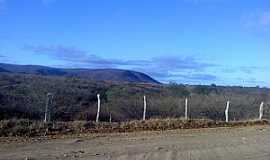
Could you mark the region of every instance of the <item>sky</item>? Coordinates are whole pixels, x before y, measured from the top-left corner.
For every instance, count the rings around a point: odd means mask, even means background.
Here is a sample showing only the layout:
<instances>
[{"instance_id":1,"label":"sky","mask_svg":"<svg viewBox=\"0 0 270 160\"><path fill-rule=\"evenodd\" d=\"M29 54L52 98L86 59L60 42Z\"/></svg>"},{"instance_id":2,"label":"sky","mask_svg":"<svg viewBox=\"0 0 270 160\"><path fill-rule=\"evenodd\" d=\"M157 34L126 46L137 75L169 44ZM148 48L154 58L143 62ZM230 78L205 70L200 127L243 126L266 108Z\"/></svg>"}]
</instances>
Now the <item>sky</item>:
<instances>
[{"instance_id":1,"label":"sky","mask_svg":"<svg viewBox=\"0 0 270 160\"><path fill-rule=\"evenodd\" d=\"M164 83L172 82L188 84L208 84L270 87L270 0L265 0L0 0L0 63L25 64L41 65L64 68L113 68L128 69L143 72Z\"/></svg>"}]
</instances>

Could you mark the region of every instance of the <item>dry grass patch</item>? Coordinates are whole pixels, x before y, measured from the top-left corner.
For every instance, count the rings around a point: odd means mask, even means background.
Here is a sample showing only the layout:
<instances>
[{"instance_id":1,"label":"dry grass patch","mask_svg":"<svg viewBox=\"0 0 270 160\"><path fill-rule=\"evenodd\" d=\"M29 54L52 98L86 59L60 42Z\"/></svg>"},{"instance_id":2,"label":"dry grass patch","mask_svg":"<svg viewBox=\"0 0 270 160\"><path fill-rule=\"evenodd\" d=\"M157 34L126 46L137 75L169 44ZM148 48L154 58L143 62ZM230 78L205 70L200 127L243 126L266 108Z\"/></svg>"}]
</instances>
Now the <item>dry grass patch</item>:
<instances>
[{"instance_id":1,"label":"dry grass patch","mask_svg":"<svg viewBox=\"0 0 270 160\"><path fill-rule=\"evenodd\" d=\"M203 128L226 127L248 126L257 125L263 125L270 124L269 120L256 121L258 120L246 121L236 121L227 123L222 121L215 121L206 119L202 119L186 120L179 118L173 119L170 118L166 119L150 119L146 121L137 121L139 120L124 122L115 122L111 123L105 122L96 123L91 121L83 121L61 122L45 123L41 121L34 121L22 119L18 120L15 119L9 120L0 121L0 137L10 137L14 136L29 137L41 136L54 135L73 134L88 133L101 133L124 132L149 131L169 130L178 129L186 129Z\"/></svg>"}]
</instances>

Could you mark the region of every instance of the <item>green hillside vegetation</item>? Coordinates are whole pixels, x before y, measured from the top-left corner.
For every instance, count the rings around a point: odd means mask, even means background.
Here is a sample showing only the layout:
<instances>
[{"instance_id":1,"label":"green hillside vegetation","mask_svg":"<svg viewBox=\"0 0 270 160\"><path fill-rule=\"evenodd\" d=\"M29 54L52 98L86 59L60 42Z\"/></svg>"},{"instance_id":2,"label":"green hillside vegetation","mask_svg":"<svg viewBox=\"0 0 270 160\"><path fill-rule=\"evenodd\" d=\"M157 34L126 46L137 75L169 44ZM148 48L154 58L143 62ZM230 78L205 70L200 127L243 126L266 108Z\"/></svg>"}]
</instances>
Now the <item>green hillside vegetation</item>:
<instances>
[{"instance_id":1,"label":"green hillside vegetation","mask_svg":"<svg viewBox=\"0 0 270 160\"><path fill-rule=\"evenodd\" d=\"M112 120L116 122L121 121L137 120L142 118L143 108L143 95L147 96L147 118L178 118L184 116L184 101L187 96L189 100L189 116L193 119L199 119L224 120L224 111L227 99L231 101L230 114L230 120L241 120L254 119L258 118L259 105L263 101L265 102L264 117L266 119L270 118L270 108L269 104L270 90L266 88L262 88L256 87L252 88L234 87L226 87L213 85L207 86L196 86L176 84L172 83L167 85L138 83L121 83L102 81L96 81L79 78L51 76L24 74L0 73L0 120L16 118L21 119L42 120L44 117L44 113L47 93L52 93L54 96L53 105L53 113L52 118L56 121L66 121L83 120L90 121L95 120L97 105L97 93L101 94L101 110L100 121L109 121L109 115L112 114Z\"/></svg>"}]
</instances>

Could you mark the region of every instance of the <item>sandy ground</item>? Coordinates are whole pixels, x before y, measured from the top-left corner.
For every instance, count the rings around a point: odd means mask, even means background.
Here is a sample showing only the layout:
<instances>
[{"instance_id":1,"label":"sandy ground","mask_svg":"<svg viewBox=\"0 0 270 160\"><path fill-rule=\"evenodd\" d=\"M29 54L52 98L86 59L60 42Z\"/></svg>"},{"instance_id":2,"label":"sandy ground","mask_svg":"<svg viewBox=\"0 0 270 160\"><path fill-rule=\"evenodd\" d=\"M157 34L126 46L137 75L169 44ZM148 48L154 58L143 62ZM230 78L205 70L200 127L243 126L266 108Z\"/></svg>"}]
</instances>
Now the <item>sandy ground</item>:
<instances>
[{"instance_id":1,"label":"sandy ground","mask_svg":"<svg viewBox=\"0 0 270 160\"><path fill-rule=\"evenodd\" d=\"M73 137L69 137L37 141L33 140L26 142L19 141L15 142L5 142L1 138L0 147L0 160L48 160L55 159L66 160L71 159L94 160L142 160L146 159L151 160L215 160L223 159L230 160L241 160L245 159L252 160L263 160L270 159L270 126L252 126L254 127L231 128L200 129L184 130L178 130L158 132L143 132L119 134L89 135L85 135Z\"/></svg>"}]
</instances>

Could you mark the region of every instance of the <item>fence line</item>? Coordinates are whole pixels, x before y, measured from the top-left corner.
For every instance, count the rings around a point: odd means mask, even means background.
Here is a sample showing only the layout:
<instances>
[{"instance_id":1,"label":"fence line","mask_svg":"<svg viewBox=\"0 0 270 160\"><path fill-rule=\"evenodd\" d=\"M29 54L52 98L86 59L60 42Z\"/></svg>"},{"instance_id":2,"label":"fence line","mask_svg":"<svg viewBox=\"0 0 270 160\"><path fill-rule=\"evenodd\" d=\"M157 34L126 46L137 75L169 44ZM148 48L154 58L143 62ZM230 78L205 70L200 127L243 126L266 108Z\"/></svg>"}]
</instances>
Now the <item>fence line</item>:
<instances>
[{"instance_id":1,"label":"fence line","mask_svg":"<svg viewBox=\"0 0 270 160\"><path fill-rule=\"evenodd\" d=\"M50 122L51 120L52 108L53 98L53 94L49 93L47 95L45 111L44 122ZM100 94L97 94L97 106L96 121L98 124L99 120L100 112L101 107ZM147 108L147 104L146 95L144 95L143 98L143 115L142 120L144 121L146 120ZM228 122L229 122L229 117L230 103L229 99L226 104L226 107L224 112L225 116L225 121ZM264 113L264 102L261 102L260 106L259 107L259 115L258 119L261 120L262 120ZM188 98L185 98L185 120L187 120L189 119L188 112L189 111L188 104ZM112 120L112 115L110 111L109 117L109 121L111 124Z\"/></svg>"},{"instance_id":2,"label":"fence line","mask_svg":"<svg viewBox=\"0 0 270 160\"><path fill-rule=\"evenodd\" d=\"M226 106L226 108L224 112L225 114L225 121L228 122L229 122L229 115L230 101L227 101ZM143 113L143 121L147 120L146 119L146 112L147 106L146 97L144 94L143 99L144 104ZM261 102L259 110L259 120L262 120L263 114L263 112L264 102ZM185 119L188 120L188 98L185 98ZM97 95L98 99L98 106L97 117L96 122L98 122L98 120L100 109L100 96L99 94ZM110 123L112 121L111 118L112 118L111 116L111 112L110 115L110 121L109 119Z\"/></svg>"}]
</instances>

